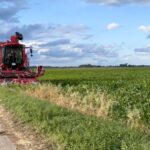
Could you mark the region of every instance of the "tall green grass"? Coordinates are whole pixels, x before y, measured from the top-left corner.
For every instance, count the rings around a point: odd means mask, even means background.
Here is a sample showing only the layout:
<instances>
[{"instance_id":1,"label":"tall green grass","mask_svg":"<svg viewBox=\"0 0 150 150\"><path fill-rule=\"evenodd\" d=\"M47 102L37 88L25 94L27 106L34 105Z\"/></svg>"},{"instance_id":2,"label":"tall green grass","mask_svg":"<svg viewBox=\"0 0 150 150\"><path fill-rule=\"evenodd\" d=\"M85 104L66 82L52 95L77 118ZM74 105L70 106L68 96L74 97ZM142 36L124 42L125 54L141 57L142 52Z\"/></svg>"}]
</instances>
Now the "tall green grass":
<instances>
[{"instance_id":1,"label":"tall green grass","mask_svg":"<svg viewBox=\"0 0 150 150\"><path fill-rule=\"evenodd\" d=\"M86 116L76 112L73 112L65 108L63 108L49 102L28 96L24 94L20 91L18 87L17 88L13 86L14 87L6 87L0 88L0 99L2 104L4 104L7 109L12 112L23 122L31 125L39 132L47 136L46 137L51 139L56 146L63 149L82 150L90 149L94 150L98 149L103 150L145 150L149 150L150 144L150 135L138 132L136 130L132 130L128 128L121 123L115 121L105 120L91 116Z\"/></svg>"}]
</instances>

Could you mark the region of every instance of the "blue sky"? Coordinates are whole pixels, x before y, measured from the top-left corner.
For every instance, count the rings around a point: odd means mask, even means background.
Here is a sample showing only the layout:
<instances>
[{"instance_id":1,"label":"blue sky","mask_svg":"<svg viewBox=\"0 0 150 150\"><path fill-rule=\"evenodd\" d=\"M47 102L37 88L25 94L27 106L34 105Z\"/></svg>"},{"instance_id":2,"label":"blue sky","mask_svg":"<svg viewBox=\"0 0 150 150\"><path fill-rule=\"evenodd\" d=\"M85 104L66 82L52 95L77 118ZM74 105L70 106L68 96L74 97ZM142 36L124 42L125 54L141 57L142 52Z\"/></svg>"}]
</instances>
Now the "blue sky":
<instances>
[{"instance_id":1,"label":"blue sky","mask_svg":"<svg viewBox=\"0 0 150 150\"><path fill-rule=\"evenodd\" d=\"M6 40L9 36L17 31L20 32L24 35L24 40L23 42L29 46L32 45L34 50L34 56L31 60L31 65L40 65L63 66L76 66L82 64L107 65L117 65L123 63L137 64L137 65L141 64L150 65L150 4L150 0L45 0L41 1L31 0L0 0L0 40Z\"/></svg>"}]
</instances>

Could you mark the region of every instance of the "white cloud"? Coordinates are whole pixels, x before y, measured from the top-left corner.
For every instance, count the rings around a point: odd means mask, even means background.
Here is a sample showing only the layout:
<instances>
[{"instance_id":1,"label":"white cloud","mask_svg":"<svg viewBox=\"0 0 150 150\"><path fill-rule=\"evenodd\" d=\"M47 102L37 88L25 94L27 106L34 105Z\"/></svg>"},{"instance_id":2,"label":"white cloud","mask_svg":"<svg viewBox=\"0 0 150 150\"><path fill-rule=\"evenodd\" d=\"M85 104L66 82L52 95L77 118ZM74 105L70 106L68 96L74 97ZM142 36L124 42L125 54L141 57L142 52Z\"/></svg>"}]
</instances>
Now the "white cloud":
<instances>
[{"instance_id":1,"label":"white cloud","mask_svg":"<svg viewBox=\"0 0 150 150\"><path fill-rule=\"evenodd\" d=\"M150 53L150 44L145 47L139 48L137 48L133 51L140 53Z\"/></svg>"},{"instance_id":2,"label":"white cloud","mask_svg":"<svg viewBox=\"0 0 150 150\"><path fill-rule=\"evenodd\" d=\"M87 2L97 4L105 5L118 6L125 4L150 4L150 0L84 0Z\"/></svg>"},{"instance_id":3,"label":"white cloud","mask_svg":"<svg viewBox=\"0 0 150 150\"><path fill-rule=\"evenodd\" d=\"M150 32L150 26L141 25L141 27L140 25L138 29L143 32Z\"/></svg>"},{"instance_id":4,"label":"white cloud","mask_svg":"<svg viewBox=\"0 0 150 150\"><path fill-rule=\"evenodd\" d=\"M30 60L32 65L38 65L67 66L84 64L88 63L92 63L96 64L102 60L103 59L107 60L107 59L111 60L118 57L118 55L114 47L108 45L104 46L99 45L85 40L86 37L89 36L88 31L89 28L83 25L78 24L66 25L57 25L52 24L46 25L39 24L21 25L17 25L13 24L11 27L9 23L4 29L6 30L0 30L0 39L4 41L8 39L13 34L17 31L23 34L24 38L23 42L28 46L32 45L33 47L34 53L34 57ZM0 21L0 25L2 24L3 26L3 21ZM79 40L74 40L76 38Z\"/></svg>"},{"instance_id":5,"label":"white cloud","mask_svg":"<svg viewBox=\"0 0 150 150\"><path fill-rule=\"evenodd\" d=\"M87 0L87 2L94 3L96 3L104 5L116 5L120 3L119 0Z\"/></svg>"},{"instance_id":6,"label":"white cloud","mask_svg":"<svg viewBox=\"0 0 150 150\"><path fill-rule=\"evenodd\" d=\"M119 28L121 26L117 23L111 23L109 24L108 24L106 28L108 29L106 30L113 30Z\"/></svg>"}]
</instances>

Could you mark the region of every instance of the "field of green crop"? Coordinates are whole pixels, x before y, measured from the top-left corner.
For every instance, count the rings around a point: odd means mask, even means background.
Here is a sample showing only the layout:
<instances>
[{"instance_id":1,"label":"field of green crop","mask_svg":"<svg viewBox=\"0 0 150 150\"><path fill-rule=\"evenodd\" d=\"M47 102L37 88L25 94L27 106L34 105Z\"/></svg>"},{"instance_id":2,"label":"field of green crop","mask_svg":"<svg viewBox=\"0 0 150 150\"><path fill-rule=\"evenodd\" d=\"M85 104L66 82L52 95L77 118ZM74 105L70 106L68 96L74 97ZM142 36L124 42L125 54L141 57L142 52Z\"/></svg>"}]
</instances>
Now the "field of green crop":
<instances>
[{"instance_id":1,"label":"field of green crop","mask_svg":"<svg viewBox=\"0 0 150 150\"><path fill-rule=\"evenodd\" d=\"M150 125L150 68L103 68L101 69L56 69L48 70L45 76L41 78L42 80L47 82L49 81L54 84L56 85L60 85L62 86L65 93L71 89L71 92L75 92L75 91L79 92L82 97L81 101L85 98L83 97L93 92L94 97L96 93L102 92L107 93L112 100L114 104L113 105L112 111L113 111L111 115L113 115L112 117L118 120L119 119L127 120L129 114L127 113L132 113L133 111L133 115L137 115L142 123L146 125ZM93 105L97 103L99 104L99 101L96 101L96 99L92 99ZM88 101L86 102L84 103L88 103Z\"/></svg>"},{"instance_id":2,"label":"field of green crop","mask_svg":"<svg viewBox=\"0 0 150 150\"><path fill-rule=\"evenodd\" d=\"M12 112L23 122L29 124L35 128L40 134L44 134L50 141L54 145L54 149L89 149L96 150L94 149L107 150L149 150L150 146L150 68L95 68L87 69L89 68L75 69L76 68L68 69L62 69L48 69L43 77L40 78L40 83L33 85L12 85L0 87L0 97L1 103L5 104L6 108Z\"/></svg>"}]
</instances>

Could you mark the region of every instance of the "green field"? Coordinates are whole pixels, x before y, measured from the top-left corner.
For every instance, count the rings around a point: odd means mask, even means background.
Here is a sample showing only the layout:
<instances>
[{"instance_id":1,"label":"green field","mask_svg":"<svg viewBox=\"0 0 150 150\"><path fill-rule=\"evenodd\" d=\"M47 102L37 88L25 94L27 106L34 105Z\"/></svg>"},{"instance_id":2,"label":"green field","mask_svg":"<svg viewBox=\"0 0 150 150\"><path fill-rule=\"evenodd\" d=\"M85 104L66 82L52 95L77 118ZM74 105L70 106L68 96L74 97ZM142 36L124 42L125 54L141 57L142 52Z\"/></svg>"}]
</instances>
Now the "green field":
<instances>
[{"instance_id":1,"label":"green field","mask_svg":"<svg viewBox=\"0 0 150 150\"><path fill-rule=\"evenodd\" d=\"M104 68L100 69L55 69L47 70L47 71L46 75L41 78L42 80L47 82L49 81L54 84L58 85L62 84L61 85L64 89L62 90L69 90L70 86L72 90L73 91L77 91L82 95L88 94L94 90L95 94L96 93L100 91L104 91L106 93L115 101L112 115L117 119L127 119L127 112L130 111L138 110L140 114L140 117L143 123L149 125L150 123L150 68ZM94 100L93 98L93 103L95 103Z\"/></svg>"},{"instance_id":2,"label":"green field","mask_svg":"<svg viewBox=\"0 0 150 150\"><path fill-rule=\"evenodd\" d=\"M55 149L89 149L96 150L94 149L107 150L149 150L150 146L150 68L93 68L89 69L87 68L77 69L73 68L71 69L48 69L43 77L40 78L40 83L35 85L13 85L5 86L0 88L0 95L1 103L5 104L6 108L11 111L23 122L29 124L35 128L40 134L44 134L50 141L54 145Z\"/></svg>"}]
</instances>

